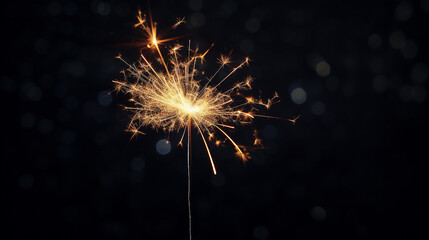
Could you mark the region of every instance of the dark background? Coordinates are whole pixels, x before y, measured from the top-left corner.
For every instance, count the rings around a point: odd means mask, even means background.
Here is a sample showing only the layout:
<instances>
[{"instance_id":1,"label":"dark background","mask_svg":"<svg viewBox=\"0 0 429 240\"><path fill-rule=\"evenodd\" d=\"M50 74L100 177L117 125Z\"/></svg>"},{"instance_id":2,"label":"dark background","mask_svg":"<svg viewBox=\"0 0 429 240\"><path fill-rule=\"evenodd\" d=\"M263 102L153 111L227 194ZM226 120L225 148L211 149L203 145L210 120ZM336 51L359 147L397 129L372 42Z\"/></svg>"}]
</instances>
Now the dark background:
<instances>
[{"instance_id":1,"label":"dark background","mask_svg":"<svg viewBox=\"0 0 429 240\"><path fill-rule=\"evenodd\" d=\"M256 151L246 165L234 157L233 148L227 144L221 148L211 147L220 174L213 176L201 141L194 141L193 190L193 239L383 239L395 237L402 239L427 239L426 185L428 136L428 59L429 1L237 1L231 0L211 1L192 0L188 1L151 1L152 13L160 29L166 29L179 17L187 17L187 23L169 36L185 35L177 42L186 43L190 39L203 50L215 42L204 66L207 72L214 72L217 57L232 50L235 63L248 55L253 61L230 80L230 84L249 74L255 77L254 94L267 98L277 91L282 100L268 111L269 115L290 118L303 114L295 125L282 120L256 119L254 125L238 129L233 135L237 142L247 144L252 129L258 129L266 149ZM112 88L112 80L121 78L119 71L126 67L114 57L120 52L130 62L137 60L140 49L123 45L144 38L133 26L138 7L148 13L147 1L94 1L55 1L37 4L32 2L5 3L1 10L3 39L1 82L3 133L7 140L2 145L1 173L2 187L1 234L9 239L83 239L187 239L186 168L186 151L176 146L180 134L171 134L172 150L168 155L158 155L155 145L168 134L147 129L146 135L130 140L130 133L124 132L130 115L118 106L127 103L126 95L107 94Z\"/></svg>"}]
</instances>

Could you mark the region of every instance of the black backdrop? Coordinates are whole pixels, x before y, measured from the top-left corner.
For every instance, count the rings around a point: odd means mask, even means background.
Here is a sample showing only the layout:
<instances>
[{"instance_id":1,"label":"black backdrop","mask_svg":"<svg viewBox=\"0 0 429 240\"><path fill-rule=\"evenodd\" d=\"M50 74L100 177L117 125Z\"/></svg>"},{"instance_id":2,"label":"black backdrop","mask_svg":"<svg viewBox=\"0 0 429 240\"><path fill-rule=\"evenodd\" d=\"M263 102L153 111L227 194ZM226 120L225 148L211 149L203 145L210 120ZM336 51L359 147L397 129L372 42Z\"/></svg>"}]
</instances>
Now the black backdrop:
<instances>
[{"instance_id":1,"label":"black backdrop","mask_svg":"<svg viewBox=\"0 0 429 240\"><path fill-rule=\"evenodd\" d=\"M189 38L203 50L215 42L204 66L207 72L214 72L218 55L233 50L232 56L236 62L248 55L253 61L230 80L231 84L249 74L255 78L254 94L269 97L277 90L282 100L270 109L269 115L290 118L302 114L295 125L279 120L255 119L254 124L232 133L237 142L248 143L251 131L258 128L266 149L255 151L251 160L245 164L234 157L232 146L211 147L220 175L213 176L201 141L193 141L193 207L194 239L369 239L395 237L406 239L427 236L427 213L423 209L427 202L424 198L427 153L428 51L427 44L429 1L233 1L192 1L150 1L152 13L160 29L166 29L179 17L186 17L187 23L169 36L182 35L178 42L187 43ZM126 96L105 94L112 89L112 80L122 77L118 72L126 67L114 57L120 52L130 62L137 60L140 49L123 45L143 37L133 26L138 7L147 13L147 1L90 1L14 2L7 2L2 8L3 63L0 79L4 110L2 116L6 142L2 144L2 217L1 234L12 236L4 239L36 238L41 239L76 239L86 237L98 239L187 239L186 176L186 151L175 146L180 134L171 134L172 150L168 155L158 155L155 145L168 134L147 129L145 135L129 140L130 134L124 131L130 116L118 106L126 103Z\"/></svg>"}]
</instances>

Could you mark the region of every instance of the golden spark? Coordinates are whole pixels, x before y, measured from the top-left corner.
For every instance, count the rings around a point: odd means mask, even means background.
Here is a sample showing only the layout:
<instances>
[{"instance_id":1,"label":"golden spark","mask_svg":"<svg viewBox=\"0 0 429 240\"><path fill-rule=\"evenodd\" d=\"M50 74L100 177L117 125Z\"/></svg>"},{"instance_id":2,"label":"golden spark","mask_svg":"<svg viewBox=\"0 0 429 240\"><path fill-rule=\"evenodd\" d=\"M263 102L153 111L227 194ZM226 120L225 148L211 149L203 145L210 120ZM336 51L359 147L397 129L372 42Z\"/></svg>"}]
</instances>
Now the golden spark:
<instances>
[{"instance_id":1,"label":"golden spark","mask_svg":"<svg viewBox=\"0 0 429 240\"><path fill-rule=\"evenodd\" d=\"M298 115L298 116L291 119L286 119L289 121L293 124L296 124L296 122L301 116L302 115Z\"/></svg>"}]
</instances>

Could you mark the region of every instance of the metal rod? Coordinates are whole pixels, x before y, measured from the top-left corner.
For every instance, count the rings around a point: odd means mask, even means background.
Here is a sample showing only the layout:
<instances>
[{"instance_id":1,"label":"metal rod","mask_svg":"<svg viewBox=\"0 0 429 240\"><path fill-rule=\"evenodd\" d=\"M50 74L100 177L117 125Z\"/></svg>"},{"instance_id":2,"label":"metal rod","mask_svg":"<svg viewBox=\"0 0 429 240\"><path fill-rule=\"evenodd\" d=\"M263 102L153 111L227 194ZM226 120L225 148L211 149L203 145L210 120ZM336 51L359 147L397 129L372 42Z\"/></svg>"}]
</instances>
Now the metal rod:
<instances>
[{"instance_id":1,"label":"metal rod","mask_svg":"<svg viewBox=\"0 0 429 240\"><path fill-rule=\"evenodd\" d=\"M188 193L187 197L188 205L188 209L189 229L189 239L191 240L192 238L192 231L191 212L191 166L192 162L191 149L191 125L192 121L190 116L188 119L188 139L187 158L187 173Z\"/></svg>"}]
</instances>

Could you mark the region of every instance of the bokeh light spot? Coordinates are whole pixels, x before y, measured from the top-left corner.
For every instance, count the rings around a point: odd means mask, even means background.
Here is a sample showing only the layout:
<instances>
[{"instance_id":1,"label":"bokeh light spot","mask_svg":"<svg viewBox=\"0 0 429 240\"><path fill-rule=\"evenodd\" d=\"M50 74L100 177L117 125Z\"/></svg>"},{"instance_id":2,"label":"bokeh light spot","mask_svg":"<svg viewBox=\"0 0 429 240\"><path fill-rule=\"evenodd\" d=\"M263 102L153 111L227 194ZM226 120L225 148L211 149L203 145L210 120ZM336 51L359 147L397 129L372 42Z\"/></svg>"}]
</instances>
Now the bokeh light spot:
<instances>
[{"instance_id":1,"label":"bokeh light spot","mask_svg":"<svg viewBox=\"0 0 429 240\"><path fill-rule=\"evenodd\" d=\"M314 207L311 211L311 215L315 220L320 221L324 220L326 217L326 213L325 209L319 206Z\"/></svg>"},{"instance_id":2,"label":"bokeh light spot","mask_svg":"<svg viewBox=\"0 0 429 240\"><path fill-rule=\"evenodd\" d=\"M253 233L254 238L258 240L263 240L268 239L269 234L268 229L264 226L258 226L254 228Z\"/></svg>"},{"instance_id":3,"label":"bokeh light spot","mask_svg":"<svg viewBox=\"0 0 429 240\"><path fill-rule=\"evenodd\" d=\"M97 13L103 16L107 16L110 12L110 4L106 2L100 2L96 7L96 9Z\"/></svg>"},{"instance_id":4,"label":"bokeh light spot","mask_svg":"<svg viewBox=\"0 0 429 240\"><path fill-rule=\"evenodd\" d=\"M307 99L307 95L306 91L302 88L301 87L297 87L292 91L290 95L292 100L295 104L301 104L305 103L306 99Z\"/></svg>"},{"instance_id":5,"label":"bokeh light spot","mask_svg":"<svg viewBox=\"0 0 429 240\"><path fill-rule=\"evenodd\" d=\"M398 4L395 10L395 16L397 20L401 21L405 21L409 19L412 16L413 12L413 8L409 2L403 1Z\"/></svg>"},{"instance_id":6,"label":"bokeh light spot","mask_svg":"<svg viewBox=\"0 0 429 240\"><path fill-rule=\"evenodd\" d=\"M329 76L329 75L331 71L330 65L325 61L321 61L317 63L315 69L318 75L324 77Z\"/></svg>"},{"instance_id":7,"label":"bokeh light spot","mask_svg":"<svg viewBox=\"0 0 429 240\"><path fill-rule=\"evenodd\" d=\"M165 155L169 153L170 153L171 149L171 143L166 139L160 139L156 144L156 151L161 155Z\"/></svg>"}]
</instances>

